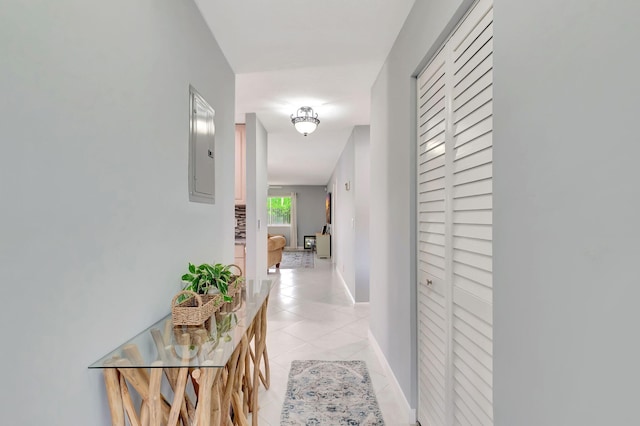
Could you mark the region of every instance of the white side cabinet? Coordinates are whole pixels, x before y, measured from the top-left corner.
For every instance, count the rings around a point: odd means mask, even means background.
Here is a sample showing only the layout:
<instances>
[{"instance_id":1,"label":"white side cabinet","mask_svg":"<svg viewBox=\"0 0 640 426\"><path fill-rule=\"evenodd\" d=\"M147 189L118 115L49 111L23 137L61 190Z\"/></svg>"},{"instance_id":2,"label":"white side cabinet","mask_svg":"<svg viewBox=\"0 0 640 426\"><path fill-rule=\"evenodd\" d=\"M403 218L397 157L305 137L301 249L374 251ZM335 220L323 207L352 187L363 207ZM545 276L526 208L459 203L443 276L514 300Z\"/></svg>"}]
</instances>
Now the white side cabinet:
<instances>
[{"instance_id":1,"label":"white side cabinet","mask_svg":"<svg viewBox=\"0 0 640 426\"><path fill-rule=\"evenodd\" d=\"M331 238L330 234L326 234L316 233L316 253L319 258L329 258L331 255Z\"/></svg>"}]
</instances>

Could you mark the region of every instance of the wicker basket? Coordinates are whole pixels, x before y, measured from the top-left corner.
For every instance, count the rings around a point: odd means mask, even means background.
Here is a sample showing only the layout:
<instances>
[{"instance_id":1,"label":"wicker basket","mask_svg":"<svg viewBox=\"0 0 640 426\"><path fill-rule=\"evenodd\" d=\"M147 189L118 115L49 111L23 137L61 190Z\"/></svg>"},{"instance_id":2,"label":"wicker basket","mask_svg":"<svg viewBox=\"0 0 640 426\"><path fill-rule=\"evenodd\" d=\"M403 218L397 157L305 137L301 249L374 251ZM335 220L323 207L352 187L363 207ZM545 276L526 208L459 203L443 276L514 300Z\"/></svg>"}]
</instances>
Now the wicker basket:
<instances>
[{"instance_id":1,"label":"wicker basket","mask_svg":"<svg viewBox=\"0 0 640 426\"><path fill-rule=\"evenodd\" d=\"M234 299L231 301L226 303L223 308L228 312L234 311L240 307L242 300L242 291L244 287L245 282L242 276L242 271L240 267L234 264L230 265L231 266L236 267L239 272L237 275L233 275L232 280L228 287L228 295Z\"/></svg>"},{"instance_id":2,"label":"wicker basket","mask_svg":"<svg viewBox=\"0 0 640 426\"><path fill-rule=\"evenodd\" d=\"M188 290L183 290L176 294L172 300L171 309L173 325L201 325L205 323L223 303L221 294L209 295L201 295ZM179 297L184 294L192 296L180 303L176 304Z\"/></svg>"},{"instance_id":3,"label":"wicker basket","mask_svg":"<svg viewBox=\"0 0 640 426\"><path fill-rule=\"evenodd\" d=\"M239 265L234 264L230 264L229 267L234 267L238 270L238 274L233 274L233 276L238 277L242 276L243 274L243 272Z\"/></svg>"}]
</instances>

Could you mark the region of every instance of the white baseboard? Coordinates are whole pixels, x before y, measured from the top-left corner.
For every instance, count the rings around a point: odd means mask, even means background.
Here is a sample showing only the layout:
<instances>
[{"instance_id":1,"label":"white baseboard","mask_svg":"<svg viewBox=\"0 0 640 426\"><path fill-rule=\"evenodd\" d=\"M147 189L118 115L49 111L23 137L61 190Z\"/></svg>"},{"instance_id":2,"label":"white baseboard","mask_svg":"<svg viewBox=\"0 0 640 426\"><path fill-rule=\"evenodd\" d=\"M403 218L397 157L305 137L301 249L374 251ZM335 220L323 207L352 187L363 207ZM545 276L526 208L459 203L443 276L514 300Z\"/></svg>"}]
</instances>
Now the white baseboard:
<instances>
[{"instance_id":1,"label":"white baseboard","mask_svg":"<svg viewBox=\"0 0 640 426\"><path fill-rule=\"evenodd\" d=\"M338 268L336 267L335 269L345 289L351 300L352 304L356 304L354 297L351 293L349 288L344 278Z\"/></svg>"},{"instance_id":2,"label":"white baseboard","mask_svg":"<svg viewBox=\"0 0 640 426\"><path fill-rule=\"evenodd\" d=\"M369 329L368 334L369 341L377 357L385 372L386 377L387 377L397 402L401 409L405 414L404 424L408 424L415 425L417 420L416 410L411 407L402 390L384 354L372 333Z\"/></svg>"}]
</instances>

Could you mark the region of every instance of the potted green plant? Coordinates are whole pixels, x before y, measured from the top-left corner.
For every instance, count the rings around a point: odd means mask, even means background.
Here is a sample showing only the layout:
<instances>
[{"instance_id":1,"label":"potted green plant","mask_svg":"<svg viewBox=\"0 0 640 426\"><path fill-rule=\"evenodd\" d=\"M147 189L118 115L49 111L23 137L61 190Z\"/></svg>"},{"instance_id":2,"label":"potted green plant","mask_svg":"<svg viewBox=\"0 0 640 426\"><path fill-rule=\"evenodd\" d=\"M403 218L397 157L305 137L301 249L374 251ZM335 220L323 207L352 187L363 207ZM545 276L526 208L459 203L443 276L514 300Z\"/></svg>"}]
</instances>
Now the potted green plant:
<instances>
[{"instance_id":1,"label":"potted green plant","mask_svg":"<svg viewBox=\"0 0 640 426\"><path fill-rule=\"evenodd\" d=\"M199 294L207 294L218 291L222 296L224 301L228 302L232 301L232 297L228 295L229 284L233 281L235 277L230 269L232 265L226 265L218 263L214 264L203 264L196 266L189 262L188 272L182 276L182 280L185 284L183 290L189 290Z\"/></svg>"}]
</instances>

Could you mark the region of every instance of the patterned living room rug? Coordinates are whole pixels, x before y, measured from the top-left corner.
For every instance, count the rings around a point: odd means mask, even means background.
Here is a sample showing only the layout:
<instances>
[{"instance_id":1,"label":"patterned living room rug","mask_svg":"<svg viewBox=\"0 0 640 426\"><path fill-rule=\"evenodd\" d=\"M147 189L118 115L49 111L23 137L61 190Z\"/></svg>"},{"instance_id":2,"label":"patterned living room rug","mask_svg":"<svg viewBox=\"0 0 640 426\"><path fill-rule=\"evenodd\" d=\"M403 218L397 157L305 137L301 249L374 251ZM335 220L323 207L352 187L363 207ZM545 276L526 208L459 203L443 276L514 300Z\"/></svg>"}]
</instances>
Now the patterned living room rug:
<instances>
[{"instance_id":1,"label":"patterned living room rug","mask_svg":"<svg viewBox=\"0 0 640 426\"><path fill-rule=\"evenodd\" d=\"M314 268L314 253L309 250L304 251L283 251L280 266L281 269Z\"/></svg>"},{"instance_id":2,"label":"patterned living room rug","mask_svg":"<svg viewBox=\"0 0 640 426\"><path fill-rule=\"evenodd\" d=\"M384 425L382 414L377 402L365 361L321 361L315 360L301 361L292 361L285 398L281 415L281 425L290 426L297 425L341 425L380 426Z\"/></svg>"}]
</instances>

